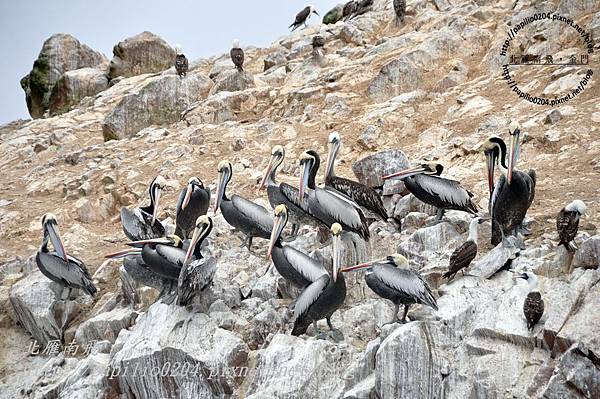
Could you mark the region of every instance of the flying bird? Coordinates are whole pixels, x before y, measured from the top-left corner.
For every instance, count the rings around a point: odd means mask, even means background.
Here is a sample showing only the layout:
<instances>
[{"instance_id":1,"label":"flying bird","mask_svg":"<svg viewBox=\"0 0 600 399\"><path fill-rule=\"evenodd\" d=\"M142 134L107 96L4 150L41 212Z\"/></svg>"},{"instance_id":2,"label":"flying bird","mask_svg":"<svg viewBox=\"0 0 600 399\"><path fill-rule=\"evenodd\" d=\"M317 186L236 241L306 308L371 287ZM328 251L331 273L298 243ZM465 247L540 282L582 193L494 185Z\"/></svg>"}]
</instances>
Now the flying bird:
<instances>
[{"instance_id":1,"label":"flying bird","mask_svg":"<svg viewBox=\"0 0 600 399\"><path fill-rule=\"evenodd\" d=\"M395 13L397 18L397 22L401 23L405 21L404 20L406 13L406 0L393 0L393 5Z\"/></svg>"},{"instance_id":2,"label":"flying bird","mask_svg":"<svg viewBox=\"0 0 600 399\"><path fill-rule=\"evenodd\" d=\"M319 15L313 5L310 5L306 7L296 15L295 20L288 28L292 28L292 31L296 30L299 27L303 24L306 26L306 21L311 17L313 13L317 15Z\"/></svg>"},{"instance_id":3,"label":"flying bird","mask_svg":"<svg viewBox=\"0 0 600 399\"><path fill-rule=\"evenodd\" d=\"M184 239L189 238L195 227L197 218L202 215L206 214L210 204L210 188L205 188L201 180L196 177L191 177L186 186L181 192L176 207L176 225L175 234Z\"/></svg>"},{"instance_id":4,"label":"flying bird","mask_svg":"<svg viewBox=\"0 0 600 399\"><path fill-rule=\"evenodd\" d=\"M444 169L442 164L422 164L418 167L397 172L383 177L383 179L399 178L403 180L406 187L416 198L425 203L433 206L437 208L437 221L441 221L446 210L457 210L477 215L478 210L471 200L473 194L461 186L460 182L453 180L440 177Z\"/></svg>"},{"instance_id":5,"label":"flying bird","mask_svg":"<svg viewBox=\"0 0 600 399\"><path fill-rule=\"evenodd\" d=\"M230 51L230 56L232 60L233 63L238 71L242 72L244 71L243 66L245 57L244 52L241 48L239 42L237 39L233 41L232 49Z\"/></svg>"},{"instance_id":6,"label":"flying bird","mask_svg":"<svg viewBox=\"0 0 600 399\"><path fill-rule=\"evenodd\" d=\"M188 61L188 60L182 51L181 45L178 44L176 47L175 69L179 77L185 77L187 74L189 68Z\"/></svg>"},{"instance_id":7,"label":"flying bird","mask_svg":"<svg viewBox=\"0 0 600 399\"><path fill-rule=\"evenodd\" d=\"M537 291L538 285L538 278L533 272L527 272L517 275L517 278L521 278L528 282L528 292L523 305L523 312L527 321L528 330L533 330L534 327L539 321L543 315L544 311L544 302L539 291Z\"/></svg>"},{"instance_id":8,"label":"flying bird","mask_svg":"<svg viewBox=\"0 0 600 399\"><path fill-rule=\"evenodd\" d=\"M559 235L560 241L558 245L564 245L567 250L571 252L576 252L577 248L573 241L577 235L580 217L586 212L586 205L580 200L574 200L562 209L557 216L556 223L556 227Z\"/></svg>"},{"instance_id":9,"label":"flying bird","mask_svg":"<svg viewBox=\"0 0 600 399\"><path fill-rule=\"evenodd\" d=\"M367 268L365 279L369 288L379 296L385 299L391 300L395 306L394 316L392 322L398 321L402 323L406 323L406 317L409 309L412 304L420 304L428 306L437 311L438 309L437 303L430 288L424 279L417 273L409 269L407 258L399 254L395 254L381 259L342 269L342 272L349 272ZM400 304L404 305L404 313L402 319L398 320L398 313Z\"/></svg>"},{"instance_id":10,"label":"flying bird","mask_svg":"<svg viewBox=\"0 0 600 399\"><path fill-rule=\"evenodd\" d=\"M121 220L124 233L129 239L135 241L161 237L165 235L165 229L161 222L157 219L159 201L162 191L166 185L166 181L162 176L158 175L152 181L149 187L150 205L145 207L130 209L123 207L120 212Z\"/></svg>"},{"instance_id":11,"label":"flying bird","mask_svg":"<svg viewBox=\"0 0 600 399\"><path fill-rule=\"evenodd\" d=\"M469 234L466 242L465 242L452 253L449 262L449 270L441 277L451 280L457 272L463 270L468 267L475 258L477 254L478 225L484 222L486 220L480 217L475 217L470 223L469 230Z\"/></svg>"},{"instance_id":12,"label":"flying bird","mask_svg":"<svg viewBox=\"0 0 600 399\"><path fill-rule=\"evenodd\" d=\"M97 290L92 281L92 278L84 263L78 258L68 255L65 250L58 228L58 223L55 215L48 213L42 216L43 241L40 248L36 255L36 263L41 273L51 280L59 284L63 289L68 288L67 300L69 297L73 288L82 290L87 294L93 297L96 294ZM50 241L53 246L55 251L50 251L48 247Z\"/></svg>"}]
</instances>

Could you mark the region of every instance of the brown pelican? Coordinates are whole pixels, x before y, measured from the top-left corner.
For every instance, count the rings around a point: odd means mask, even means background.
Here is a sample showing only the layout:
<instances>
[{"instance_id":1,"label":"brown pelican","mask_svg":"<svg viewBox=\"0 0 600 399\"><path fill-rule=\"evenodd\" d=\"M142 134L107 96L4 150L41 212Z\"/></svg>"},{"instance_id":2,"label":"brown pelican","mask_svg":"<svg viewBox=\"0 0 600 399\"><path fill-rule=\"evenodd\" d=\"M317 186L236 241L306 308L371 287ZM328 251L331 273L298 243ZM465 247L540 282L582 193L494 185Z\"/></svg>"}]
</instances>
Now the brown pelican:
<instances>
[{"instance_id":1,"label":"brown pelican","mask_svg":"<svg viewBox=\"0 0 600 399\"><path fill-rule=\"evenodd\" d=\"M183 54L182 49L180 45L176 45L176 52L175 67L177 74L181 77L182 77L186 76L189 68L188 61L185 55Z\"/></svg>"},{"instance_id":2,"label":"brown pelican","mask_svg":"<svg viewBox=\"0 0 600 399\"><path fill-rule=\"evenodd\" d=\"M296 15L295 20L288 28L292 28L292 31L296 30L299 27L303 24L307 27L306 22L312 15L312 13L319 15L313 5L309 5L302 10Z\"/></svg>"},{"instance_id":3,"label":"brown pelican","mask_svg":"<svg viewBox=\"0 0 600 399\"><path fill-rule=\"evenodd\" d=\"M301 202L298 189L286 183L277 183L276 178L277 170L282 163L285 157L285 150L281 145L273 146L271 158L267 167L260 185L261 190L266 184L268 197L272 208L280 204L284 204L288 211L288 216L292 223L292 230L291 234L292 238L296 236L300 225L303 224L315 224L315 219L309 215L305 200Z\"/></svg>"},{"instance_id":4,"label":"brown pelican","mask_svg":"<svg viewBox=\"0 0 600 399\"><path fill-rule=\"evenodd\" d=\"M438 307L435 299L428 285L419 274L409 269L407 259L403 256L399 254L395 254L382 259L361 264L343 269L342 272L348 272L368 268L365 278L367 284L371 290L381 297L392 301L395 305L394 318L392 322L398 321L398 312L400 303L404 305L404 312L403 317L400 322L405 323L409 307L413 304L421 304L429 306L437 311Z\"/></svg>"},{"instance_id":5,"label":"brown pelican","mask_svg":"<svg viewBox=\"0 0 600 399\"><path fill-rule=\"evenodd\" d=\"M153 179L149 187L150 205L145 207L135 208L131 210L125 207L121 209L120 214L124 233L129 239L136 241L165 236L165 230L163 225L157 218L159 201L162 191L166 185L166 180L160 175Z\"/></svg>"},{"instance_id":6,"label":"brown pelican","mask_svg":"<svg viewBox=\"0 0 600 399\"><path fill-rule=\"evenodd\" d=\"M459 210L477 215L478 210L471 200L473 194L461 186L460 182L440 177L444 167L440 164L422 164L418 167L405 170L383 177L385 179L400 177L404 182L407 189L417 198L423 202L438 208L437 221L442 220L445 210Z\"/></svg>"},{"instance_id":7,"label":"brown pelican","mask_svg":"<svg viewBox=\"0 0 600 399\"><path fill-rule=\"evenodd\" d=\"M246 238L242 246L246 245L250 251L253 237L260 237L265 239L269 239L273 226L273 220L269 212L263 207L235 194L230 199L226 195L226 187L232 176L232 165L227 161L221 161L218 166L219 178L217 184L217 191L214 209L215 213L220 209L226 221L232 226L245 234Z\"/></svg>"},{"instance_id":8,"label":"brown pelican","mask_svg":"<svg viewBox=\"0 0 600 399\"><path fill-rule=\"evenodd\" d=\"M97 290L92 281L92 278L85 265L81 260L67 254L64 248L59 232L56 218L52 213L47 213L42 218L43 238L41 246L36 256L36 263L40 271L49 279L57 283L63 288L68 288L68 299L73 288L81 289L90 296L94 296ZM48 241L51 241L55 251L50 252L48 246Z\"/></svg>"},{"instance_id":9,"label":"brown pelican","mask_svg":"<svg viewBox=\"0 0 600 399\"><path fill-rule=\"evenodd\" d=\"M528 330L533 330L534 326L539 322L544 312L544 302L539 291L537 291L538 280L536 275L531 272L526 272L515 276L518 278L522 278L528 282L528 292L523 305L523 310L527 323Z\"/></svg>"},{"instance_id":10,"label":"brown pelican","mask_svg":"<svg viewBox=\"0 0 600 399\"><path fill-rule=\"evenodd\" d=\"M127 245L134 247L128 250L105 256L108 258L115 258L115 255L123 256L125 252L136 253L140 253L145 264L156 274L164 278L171 280L177 280L186 254L182 239L176 235L169 235L165 237L128 242Z\"/></svg>"},{"instance_id":11,"label":"brown pelican","mask_svg":"<svg viewBox=\"0 0 600 399\"><path fill-rule=\"evenodd\" d=\"M368 240L370 236L367 221L360 207L348 197L336 191L326 187L325 188L317 187L315 181L316 176L320 163L320 157L315 151L310 150L303 153L300 158L301 170L301 178L299 192L301 198L304 198L304 192L306 187L310 189L305 200L307 203L307 208L310 214L324 224L328 225L338 222L344 230L354 232L360 235L363 239Z\"/></svg>"},{"instance_id":12,"label":"brown pelican","mask_svg":"<svg viewBox=\"0 0 600 399\"><path fill-rule=\"evenodd\" d=\"M353 16L356 11L357 10L359 5L359 1L355 0L351 0L344 5L343 12L343 18L346 20Z\"/></svg>"},{"instance_id":13,"label":"brown pelican","mask_svg":"<svg viewBox=\"0 0 600 399\"><path fill-rule=\"evenodd\" d=\"M214 257L203 257L201 250L202 241L211 233L213 226L213 222L211 218L205 215L198 217L193 235L189 244L178 279L177 294L177 305L184 306L189 304L197 293L203 290L212 283L216 270L216 261Z\"/></svg>"},{"instance_id":14,"label":"brown pelican","mask_svg":"<svg viewBox=\"0 0 600 399\"><path fill-rule=\"evenodd\" d=\"M401 23L405 21L404 20L406 12L406 0L393 0L393 5L395 13L397 18L397 22Z\"/></svg>"},{"instance_id":15,"label":"brown pelican","mask_svg":"<svg viewBox=\"0 0 600 399\"><path fill-rule=\"evenodd\" d=\"M334 132L329 135L329 150L325 173L325 186L330 187L352 199L357 204L371 213L385 221L387 218L387 213L381 198L377 192L371 188L361 183L340 177L335 176L334 170L336 157L341 147L341 138L337 132Z\"/></svg>"},{"instance_id":16,"label":"brown pelican","mask_svg":"<svg viewBox=\"0 0 600 399\"><path fill-rule=\"evenodd\" d=\"M533 201L535 194L536 175L534 170L530 170L526 173L514 169L519 155L519 146L520 128L518 123L512 122L509 127L509 131L512 138L512 142L509 153L508 168L505 163L506 155L506 146L502 139L495 137L491 137L483 143L483 148L487 161L488 181L491 194L489 210L492 217L492 236L491 241L494 246L502 242L502 237L508 234L516 235L517 231L521 226L528 210ZM502 174L494 187L494 169L497 164Z\"/></svg>"},{"instance_id":17,"label":"brown pelican","mask_svg":"<svg viewBox=\"0 0 600 399\"><path fill-rule=\"evenodd\" d=\"M300 294L294 303L294 326L292 331L292 335L298 336L305 333L311 322L316 333L318 333L317 325L317 321L325 318L331 331L335 332L330 319L333 313L343 305L346 295L346 286L344 276L340 272L340 236L342 229L340 224L334 223L331 227L333 249L332 254L333 264L331 274L324 274L305 288Z\"/></svg>"},{"instance_id":18,"label":"brown pelican","mask_svg":"<svg viewBox=\"0 0 600 399\"><path fill-rule=\"evenodd\" d=\"M245 55L244 57L244 52L241 48L239 42L237 39L233 41L232 49L230 51L230 56L232 60L233 63L238 71L243 72L243 66Z\"/></svg>"},{"instance_id":19,"label":"brown pelican","mask_svg":"<svg viewBox=\"0 0 600 399\"><path fill-rule=\"evenodd\" d=\"M195 223L198 217L206 214L210 204L210 189L204 187L203 182L196 177L192 177L188 182L187 186L181 191L176 208L176 227L175 234L184 239L189 238L195 227Z\"/></svg>"},{"instance_id":20,"label":"brown pelican","mask_svg":"<svg viewBox=\"0 0 600 399\"><path fill-rule=\"evenodd\" d=\"M562 209L557 216L556 225L560 240L559 245L564 245L567 250L573 252L577 250L577 246L573 242L577 234L580 217L586 212L586 207L582 200L575 200Z\"/></svg>"},{"instance_id":21,"label":"brown pelican","mask_svg":"<svg viewBox=\"0 0 600 399\"><path fill-rule=\"evenodd\" d=\"M486 220L480 217L475 217L470 223L468 240L455 250L452 254L449 261L449 270L442 277L451 280L457 272L463 270L469 266L477 254L478 225Z\"/></svg>"},{"instance_id":22,"label":"brown pelican","mask_svg":"<svg viewBox=\"0 0 600 399\"><path fill-rule=\"evenodd\" d=\"M303 288L309 285L315 281L320 277L327 274L327 272L321 263L316 261L309 256L298 250L289 246L283 246L280 239L281 234L288 220L288 213L285 205L281 204L274 209L274 224L268 251L268 257L272 258L274 266L282 277L299 288Z\"/></svg>"}]
</instances>

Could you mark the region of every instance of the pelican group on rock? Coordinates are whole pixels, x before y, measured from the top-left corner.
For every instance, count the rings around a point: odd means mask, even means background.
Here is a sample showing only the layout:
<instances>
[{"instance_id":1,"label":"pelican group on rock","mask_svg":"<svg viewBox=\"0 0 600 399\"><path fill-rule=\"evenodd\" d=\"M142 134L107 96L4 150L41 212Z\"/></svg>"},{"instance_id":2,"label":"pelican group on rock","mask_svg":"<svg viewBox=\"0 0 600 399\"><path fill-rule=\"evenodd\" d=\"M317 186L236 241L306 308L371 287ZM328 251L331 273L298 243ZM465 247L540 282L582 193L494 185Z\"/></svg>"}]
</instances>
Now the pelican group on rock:
<instances>
[{"instance_id":1,"label":"pelican group on rock","mask_svg":"<svg viewBox=\"0 0 600 399\"><path fill-rule=\"evenodd\" d=\"M578 230L580 217L586 212L586 206L582 200L574 200L562 209L557 216L556 223L556 227L559 235L560 241L558 245L563 245L569 251L573 252L577 250L577 246L573 242L577 234Z\"/></svg>"},{"instance_id":2,"label":"pelican group on rock","mask_svg":"<svg viewBox=\"0 0 600 399\"><path fill-rule=\"evenodd\" d=\"M157 218L159 202L162 190L166 187L166 181L163 176L158 175L152 181L149 187L150 204L145 207L130 209L123 207L120 212L121 220L124 233L129 239L135 241L161 237L165 235L165 228Z\"/></svg>"},{"instance_id":3,"label":"pelican group on rock","mask_svg":"<svg viewBox=\"0 0 600 399\"><path fill-rule=\"evenodd\" d=\"M191 177L186 186L181 192L176 207L176 227L175 234L184 239L189 238L195 227L195 224L198 217L206 214L210 205L210 198L211 194L209 188L205 188L201 180L196 177Z\"/></svg>"}]
</instances>

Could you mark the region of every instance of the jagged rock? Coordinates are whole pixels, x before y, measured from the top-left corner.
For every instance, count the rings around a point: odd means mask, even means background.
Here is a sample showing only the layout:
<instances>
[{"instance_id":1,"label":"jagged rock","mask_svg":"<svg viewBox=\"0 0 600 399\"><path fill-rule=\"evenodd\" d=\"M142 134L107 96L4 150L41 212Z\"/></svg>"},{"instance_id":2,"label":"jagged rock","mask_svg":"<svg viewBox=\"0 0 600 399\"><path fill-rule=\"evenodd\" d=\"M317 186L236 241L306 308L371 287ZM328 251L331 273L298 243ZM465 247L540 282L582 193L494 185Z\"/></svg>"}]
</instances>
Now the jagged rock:
<instances>
[{"instance_id":1,"label":"jagged rock","mask_svg":"<svg viewBox=\"0 0 600 399\"><path fill-rule=\"evenodd\" d=\"M404 57L397 60L392 61L383 66L380 72L371 82L367 90L369 97L375 101L381 102L405 92L409 92L418 89L421 79L421 70L411 61Z\"/></svg>"},{"instance_id":2,"label":"jagged rock","mask_svg":"<svg viewBox=\"0 0 600 399\"><path fill-rule=\"evenodd\" d=\"M210 96L204 101L194 106L194 108L185 114L185 119L192 124L200 123L217 124L229 121L247 118L258 118L270 104L270 99L268 91L260 88L255 88L243 91L233 92L223 91Z\"/></svg>"},{"instance_id":3,"label":"jagged rock","mask_svg":"<svg viewBox=\"0 0 600 399\"><path fill-rule=\"evenodd\" d=\"M405 154L399 150L385 150L366 157L353 163L352 169L358 180L362 183L372 187L381 187L383 184L383 176L405 169L409 167L409 162Z\"/></svg>"},{"instance_id":4,"label":"jagged rock","mask_svg":"<svg viewBox=\"0 0 600 399\"><path fill-rule=\"evenodd\" d=\"M403 197L397 202L393 212L394 218L401 219L407 216L409 213L414 212L424 213L428 215L435 215L437 211L436 208L430 205L426 204L419 200L418 200L414 195L410 194Z\"/></svg>"},{"instance_id":5,"label":"jagged rock","mask_svg":"<svg viewBox=\"0 0 600 399\"><path fill-rule=\"evenodd\" d=\"M591 269L600 269L600 235L597 235L586 240L581 243L580 247L575 254L573 261L573 267L579 267Z\"/></svg>"},{"instance_id":6,"label":"jagged rock","mask_svg":"<svg viewBox=\"0 0 600 399\"><path fill-rule=\"evenodd\" d=\"M154 78L136 92L124 96L115 107L104 119L102 124L103 134L105 141L130 137L134 135L142 129L154 124L158 125L175 122L180 118L180 114L193 103L207 96L212 86L212 81L204 76L190 73L183 79L174 74L167 74Z\"/></svg>"},{"instance_id":7,"label":"jagged rock","mask_svg":"<svg viewBox=\"0 0 600 399\"><path fill-rule=\"evenodd\" d=\"M80 102L84 97L92 97L104 90L108 88L108 80L105 71L95 68L82 68L75 70L65 72L57 82L53 89L50 97L49 110L51 115L61 114L70 110Z\"/></svg>"},{"instance_id":8,"label":"jagged rock","mask_svg":"<svg viewBox=\"0 0 600 399\"><path fill-rule=\"evenodd\" d=\"M508 261L516 257L520 250L516 244L516 240L512 237L506 237L504 241L496 246L495 248L488 252L481 258L472 264L469 274L475 276L485 278L489 278L495 274L499 270L505 266Z\"/></svg>"},{"instance_id":9,"label":"jagged rock","mask_svg":"<svg viewBox=\"0 0 600 399\"><path fill-rule=\"evenodd\" d=\"M113 344L121 330L130 328L135 322L138 315L137 312L130 307L115 307L114 309L100 313L95 316L90 318L82 323L78 328L75 334L75 339L80 345L84 346L91 342L98 341L107 340Z\"/></svg>"},{"instance_id":10,"label":"jagged rock","mask_svg":"<svg viewBox=\"0 0 600 399\"><path fill-rule=\"evenodd\" d=\"M175 58L175 52L166 41L151 32L145 31L135 36L128 38L114 46L113 51L113 57L110 62L108 75L111 80L120 76L127 77L148 73L155 73L168 69L173 66Z\"/></svg>"},{"instance_id":11,"label":"jagged rock","mask_svg":"<svg viewBox=\"0 0 600 399\"><path fill-rule=\"evenodd\" d=\"M562 120L562 115L559 110L554 109L545 116L544 123L547 124L553 124L557 123L561 118Z\"/></svg>"},{"instance_id":12,"label":"jagged rock","mask_svg":"<svg viewBox=\"0 0 600 399\"><path fill-rule=\"evenodd\" d=\"M131 331L123 330L119 335L112 350L109 375L114 376L115 389L126 398L178 397L187 398L198 398L232 395L236 385L241 379L238 373L246 367L248 347L237 335L217 327L207 315L202 313L191 313L183 307L167 305L159 302L152 305L144 315L140 316ZM154 373L148 368L158 370L170 370L164 373ZM135 375L131 370L141 370ZM147 369L147 374L142 372Z\"/></svg>"},{"instance_id":13,"label":"jagged rock","mask_svg":"<svg viewBox=\"0 0 600 399\"><path fill-rule=\"evenodd\" d=\"M586 27L586 31L591 35L595 43L597 43L600 39L600 11L594 14L593 17Z\"/></svg>"},{"instance_id":14,"label":"jagged rock","mask_svg":"<svg viewBox=\"0 0 600 399\"><path fill-rule=\"evenodd\" d=\"M265 56L264 61L264 67L263 71L267 71L274 67L278 67L287 64L287 55L289 54L289 50L284 47L278 47L275 51Z\"/></svg>"},{"instance_id":15,"label":"jagged rock","mask_svg":"<svg viewBox=\"0 0 600 399\"><path fill-rule=\"evenodd\" d=\"M453 225L447 222L442 222L431 226L418 229L410 236L408 240L401 242L398 247L400 253L412 254L416 255L419 259L425 258L433 258L437 261L442 259L434 254L447 254L460 243L461 239L460 235ZM434 264L433 259L428 264Z\"/></svg>"},{"instance_id":16,"label":"jagged rock","mask_svg":"<svg viewBox=\"0 0 600 399\"><path fill-rule=\"evenodd\" d=\"M210 95L223 91L231 92L244 90L255 87L253 75L246 71L240 72L236 70L229 70L229 71L221 73L215 79L215 84L210 91Z\"/></svg>"},{"instance_id":17,"label":"jagged rock","mask_svg":"<svg viewBox=\"0 0 600 399\"><path fill-rule=\"evenodd\" d=\"M377 148L379 136L380 136L380 132L377 127L369 124L361 134L358 140L359 144L367 149L373 150Z\"/></svg>"},{"instance_id":18,"label":"jagged rock","mask_svg":"<svg viewBox=\"0 0 600 399\"><path fill-rule=\"evenodd\" d=\"M55 34L45 41L30 73L20 80L21 86L25 92L27 104L30 115L34 118L41 118L50 105L52 93L56 84L65 72L90 67L104 67L107 62L106 58L100 53L79 42L76 38L67 34Z\"/></svg>"}]
</instances>

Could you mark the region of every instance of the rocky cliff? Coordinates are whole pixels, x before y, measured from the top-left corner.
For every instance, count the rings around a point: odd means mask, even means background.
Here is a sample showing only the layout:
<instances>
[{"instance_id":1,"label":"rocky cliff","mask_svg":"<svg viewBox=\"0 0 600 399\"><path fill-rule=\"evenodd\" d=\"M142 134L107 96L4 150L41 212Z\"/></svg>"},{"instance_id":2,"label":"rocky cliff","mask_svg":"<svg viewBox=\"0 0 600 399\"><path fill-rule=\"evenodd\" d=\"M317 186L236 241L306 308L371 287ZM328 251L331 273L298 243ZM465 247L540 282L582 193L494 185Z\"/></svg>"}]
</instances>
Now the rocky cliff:
<instances>
[{"instance_id":1,"label":"rocky cliff","mask_svg":"<svg viewBox=\"0 0 600 399\"><path fill-rule=\"evenodd\" d=\"M1 398L203 398L220 397L275 398L497 398L501 397L600 398L600 237L596 227L600 221L600 87L597 81L597 38L588 65L595 73L576 98L551 108L520 99L503 80L500 52L509 30L534 13L559 13L600 37L600 4L584 0L514 1L410 0L403 24L396 21L391 0L375 0L372 10L353 19L299 30L274 42L270 48L246 48L245 75L236 72L227 54L190 62L190 73L181 80L167 61L175 55L167 43L147 32L117 44L112 62L69 36L54 36L46 42L31 73L22 82L33 119L0 126L0 165L3 181L0 197L0 337L3 343L0 359ZM241 239L218 214L210 244L218 262L214 284L189 309L157 302L155 289L140 287L140 303L134 306L122 294L118 262L105 263L102 255L121 248L124 241L118 209L147 202L147 185L159 172L168 180L158 217L172 230L178 192L194 174L214 189L218 161L229 159L234 171L229 190L266 205L266 195L256 189L273 144L284 145L287 156L280 179L298 185L298 155L310 147L325 156L329 133L339 131L343 142L336 173L381 187L380 167L426 159L445 164L445 175L458 180L473 193L479 209L487 209L488 190L481 144L490 135L506 136L510 120L520 120L525 136L519 167L537 169L536 197L525 222L532 231L523 249L490 246L488 228L480 234L478 256L470 270L449 283L441 279L453 250L465 240L469 216L452 210L441 224L428 226L434 212L395 183L383 186L384 202L390 215L403 222L400 233L392 223L372 223L368 257L376 258L397 251L408 255L412 268L419 271L434 289L440 311L415 305L406 324L390 324L392 304L373 295L360 274L349 276L347 302L331 319L344 335L342 342L313 336L292 337L287 308L294 294L267 262L265 242L257 239L253 253L239 247ZM39 273L33 257L42 239L40 216L49 211L57 215L67 251L85 261L100 292L93 300L81 293L72 301L59 300L59 288ZM578 56L586 48L578 34L549 19L524 27L515 45L524 56ZM538 66L519 72L519 87L551 97L565 95L586 72L581 67ZM557 245L556 212L576 197L589 206L576 239L579 249L572 258ZM547 309L539 324L529 332L522 311L526 289L507 269L535 271ZM305 226L292 245L320 259L329 259L329 248L318 243L317 232ZM311 44L316 33L325 39L324 56L315 58Z\"/></svg>"}]
</instances>

